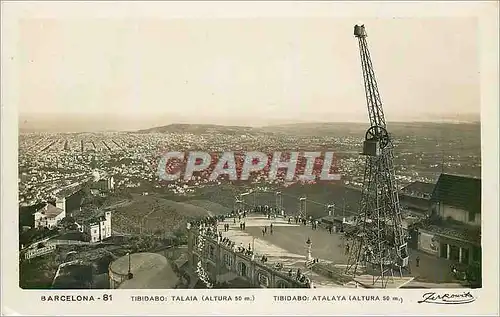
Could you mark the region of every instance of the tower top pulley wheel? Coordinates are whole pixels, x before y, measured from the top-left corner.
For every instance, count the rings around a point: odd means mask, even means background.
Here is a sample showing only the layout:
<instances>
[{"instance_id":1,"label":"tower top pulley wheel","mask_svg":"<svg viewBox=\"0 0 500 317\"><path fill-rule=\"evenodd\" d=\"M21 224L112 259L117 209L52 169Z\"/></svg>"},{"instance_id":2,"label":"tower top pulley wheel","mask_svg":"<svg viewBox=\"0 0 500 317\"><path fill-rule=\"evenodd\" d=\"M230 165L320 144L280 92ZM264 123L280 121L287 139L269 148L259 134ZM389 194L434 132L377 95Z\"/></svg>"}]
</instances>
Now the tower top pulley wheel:
<instances>
[{"instance_id":1,"label":"tower top pulley wheel","mask_svg":"<svg viewBox=\"0 0 500 317\"><path fill-rule=\"evenodd\" d=\"M371 126L367 131L365 135L365 140L368 141L378 141L381 149L385 148L389 143L389 135L386 129L382 127L378 126Z\"/></svg>"}]
</instances>

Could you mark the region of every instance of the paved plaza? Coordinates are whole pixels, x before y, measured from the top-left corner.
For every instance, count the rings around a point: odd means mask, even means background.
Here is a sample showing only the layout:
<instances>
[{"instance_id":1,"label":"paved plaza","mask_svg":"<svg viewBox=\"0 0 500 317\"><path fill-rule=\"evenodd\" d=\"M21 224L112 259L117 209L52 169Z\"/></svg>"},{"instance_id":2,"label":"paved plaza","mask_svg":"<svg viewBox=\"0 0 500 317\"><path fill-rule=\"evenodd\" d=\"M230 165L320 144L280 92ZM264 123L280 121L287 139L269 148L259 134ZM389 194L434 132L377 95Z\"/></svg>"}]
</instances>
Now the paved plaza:
<instances>
[{"instance_id":1,"label":"paved plaza","mask_svg":"<svg viewBox=\"0 0 500 317\"><path fill-rule=\"evenodd\" d=\"M239 220L227 219L224 223L230 224L230 230L222 235L245 247L251 246L259 256L266 255L271 263L280 262L284 264L285 268L300 268L304 274L308 274L314 279L316 287L341 287L342 283L332 281L307 270L304 265L307 253L306 240L310 239L312 243L311 251L312 257L320 259L322 263L329 263L341 267L347 263L347 257L345 253L345 244L342 233L330 233L321 227L314 231L310 225L298 225L293 222L289 224L286 220L279 218L270 220L261 215L251 215L248 217L240 220L246 224L246 230L241 230ZM453 278L451 272L451 263L444 259L440 259L415 250L410 250L410 275L416 279L406 286L410 287L414 286L427 287L460 287ZM416 256L420 259L419 267L416 267ZM270 223L273 223L273 234L270 233ZM267 225L267 233L263 236L262 231ZM219 230L223 231L223 226L221 222ZM445 283L442 285L436 285L436 283Z\"/></svg>"}]
</instances>

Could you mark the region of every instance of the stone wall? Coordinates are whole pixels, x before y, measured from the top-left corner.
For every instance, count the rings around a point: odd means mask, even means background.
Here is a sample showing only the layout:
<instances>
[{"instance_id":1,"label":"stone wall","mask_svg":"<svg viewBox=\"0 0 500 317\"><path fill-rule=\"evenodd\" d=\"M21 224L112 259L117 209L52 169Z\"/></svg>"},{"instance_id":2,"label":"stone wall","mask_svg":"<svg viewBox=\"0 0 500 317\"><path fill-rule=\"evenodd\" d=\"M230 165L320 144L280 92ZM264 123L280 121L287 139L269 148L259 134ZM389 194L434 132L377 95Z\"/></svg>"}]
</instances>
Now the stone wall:
<instances>
[{"instance_id":1,"label":"stone wall","mask_svg":"<svg viewBox=\"0 0 500 317\"><path fill-rule=\"evenodd\" d=\"M251 256L234 251L226 245L220 243L215 239L206 237L204 251L198 252L196 244L199 231L195 228L190 228L188 235L188 260L191 273L194 274L198 261L201 259L212 281L216 283L222 283L229 282L235 278L239 278L248 282L252 287L271 288L306 288L306 285L299 282L293 277L288 276L287 272L275 270L275 269L258 261L261 259L257 256L253 261Z\"/></svg>"}]
</instances>

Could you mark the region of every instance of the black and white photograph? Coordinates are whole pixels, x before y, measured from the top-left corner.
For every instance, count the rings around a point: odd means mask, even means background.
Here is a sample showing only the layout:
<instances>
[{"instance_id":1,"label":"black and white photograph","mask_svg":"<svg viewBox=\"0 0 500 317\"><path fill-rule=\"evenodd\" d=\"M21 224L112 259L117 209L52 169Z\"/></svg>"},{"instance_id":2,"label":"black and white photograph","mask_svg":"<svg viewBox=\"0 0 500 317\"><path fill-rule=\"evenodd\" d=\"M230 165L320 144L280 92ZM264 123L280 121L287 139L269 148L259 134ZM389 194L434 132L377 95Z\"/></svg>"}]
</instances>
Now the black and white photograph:
<instances>
[{"instance_id":1,"label":"black and white photograph","mask_svg":"<svg viewBox=\"0 0 500 317\"><path fill-rule=\"evenodd\" d=\"M485 211L484 190L483 177L499 168L485 169L485 121L481 65L481 25L477 16L445 16L310 16L306 15L237 17L103 18L96 12L95 17L67 18L41 15L17 20L16 55L1 56L16 74L17 149L17 167L5 161L9 169L17 171L17 210L3 210L13 218L1 226L17 226L18 236L9 237L10 247L17 249L18 288L44 292L40 301L56 301L70 289L81 297L101 295L106 302L123 290L171 290L164 294L170 303L206 301L202 294L217 294L219 301L259 301L234 289L297 289L303 298L279 290L269 297L275 302L302 301L358 302L405 301L404 297L387 296L370 290L419 290L422 304L468 304L474 302L489 273L484 271L485 222L498 209ZM128 303L151 301L145 293L134 293ZM222 297L217 290L232 289Z\"/></svg>"}]
</instances>

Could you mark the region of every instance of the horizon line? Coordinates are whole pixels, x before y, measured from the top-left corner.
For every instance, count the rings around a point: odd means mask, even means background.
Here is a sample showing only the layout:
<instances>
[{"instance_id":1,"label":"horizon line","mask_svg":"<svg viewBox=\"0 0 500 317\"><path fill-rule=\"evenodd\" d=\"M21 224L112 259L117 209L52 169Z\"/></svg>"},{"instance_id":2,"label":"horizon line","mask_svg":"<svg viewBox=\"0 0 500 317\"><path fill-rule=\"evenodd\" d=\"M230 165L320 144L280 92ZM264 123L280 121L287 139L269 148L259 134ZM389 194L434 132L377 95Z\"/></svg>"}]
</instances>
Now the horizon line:
<instances>
[{"instance_id":1,"label":"horizon line","mask_svg":"<svg viewBox=\"0 0 500 317\"><path fill-rule=\"evenodd\" d=\"M369 122L363 121L304 121L302 122L281 123L262 125L235 125L227 124L205 123L186 123L178 122L144 128L126 129L118 129L114 128L106 129L95 129L69 130L62 129L58 131L53 131L49 128L25 128L19 127L18 130L19 133L27 132L32 133L40 132L47 133L105 133L118 132L131 133L156 129L169 126L178 125L207 126L226 127L245 128L260 129L272 127L313 124L365 124L369 125ZM387 121L387 123L406 123L451 124L480 124L482 120L461 120L443 119L441 120L408 120L410 121L401 120Z\"/></svg>"}]
</instances>

